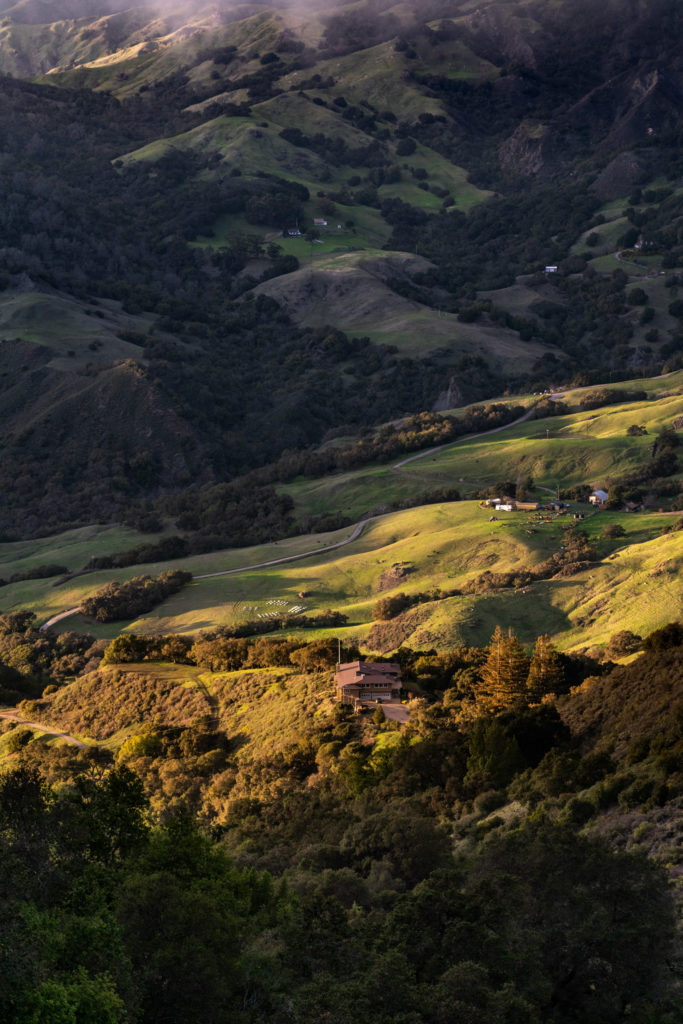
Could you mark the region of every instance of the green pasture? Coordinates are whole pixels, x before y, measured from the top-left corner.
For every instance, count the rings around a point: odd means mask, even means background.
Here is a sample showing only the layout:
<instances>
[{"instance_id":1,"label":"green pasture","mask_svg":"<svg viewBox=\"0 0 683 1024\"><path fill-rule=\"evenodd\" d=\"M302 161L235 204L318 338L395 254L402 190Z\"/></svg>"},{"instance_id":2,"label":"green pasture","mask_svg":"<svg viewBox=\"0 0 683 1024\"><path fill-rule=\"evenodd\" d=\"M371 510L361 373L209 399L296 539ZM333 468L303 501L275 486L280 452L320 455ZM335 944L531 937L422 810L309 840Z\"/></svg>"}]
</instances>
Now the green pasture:
<instances>
[{"instance_id":1,"label":"green pasture","mask_svg":"<svg viewBox=\"0 0 683 1024\"><path fill-rule=\"evenodd\" d=\"M0 603L3 611L29 607L42 620L74 606L104 583L171 568L187 568L196 576L192 584L137 621L103 625L88 623L80 615L66 619L56 628L83 630L108 639L122 632L192 632L247 619L268 619L285 612L311 614L329 607L344 611L350 619L341 636L367 638L382 573L402 562L410 567L404 579L390 580L387 589L422 592L437 586L449 590L488 568L497 571L531 565L557 550L566 516L545 523L541 514L509 513L490 523L490 512L471 501L430 505L387 514L387 505L419 496L438 487L458 487L462 492L531 474L537 493L578 483L603 486L647 460L655 432L680 414L683 370L658 380L638 381L621 386L641 385L653 399L537 421L528 421L484 437L457 442L396 469L380 464L315 480L298 480L280 489L293 497L298 515L339 510L355 521L369 514L378 515L351 544L326 552L319 550L349 538L352 528L246 549L233 549L173 561L99 572L78 577L55 589L52 579L26 581L1 588ZM540 624L567 645L595 630L597 593L619 592L619 603L601 611L607 632L617 622L635 620L637 609L629 595L628 576L653 572L659 597L647 612L657 618L671 602L676 579L668 570L659 572L659 547L672 549L677 572L680 541L658 537L667 517L597 512L582 506L588 517L580 525L596 542L601 556L610 556L586 576L533 584L524 592L458 597L419 605L406 627L415 643L443 645L460 640L484 642L487 630L501 620L513 624L524 637L533 635L532 623ZM65 564L70 570L81 569L92 556L124 550L151 538L121 527L92 526L49 538L0 545L0 575L5 577L48 562ZM602 536L605 524L619 521L627 535L612 548ZM625 431L633 423L647 427L647 435L629 439ZM375 643L388 644L396 634L381 630L372 632ZM260 568L261 563L293 555L308 555L298 560ZM196 577L234 568L242 571L226 576ZM565 396L574 403L582 396L579 389Z\"/></svg>"},{"instance_id":2,"label":"green pasture","mask_svg":"<svg viewBox=\"0 0 683 1024\"><path fill-rule=\"evenodd\" d=\"M411 169L422 169L428 172L426 184L448 189L453 194L456 206L460 209L466 211L494 195L491 191L481 189L469 182L467 171L463 168L452 163L428 147L419 143L416 151L407 158L396 157L396 162L400 164L402 169L402 180L394 184L382 185L378 191L380 197L397 197L410 204L430 212L435 212L442 207L443 200L432 194L418 187L418 182L410 173Z\"/></svg>"},{"instance_id":3,"label":"green pasture","mask_svg":"<svg viewBox=\"0 0 683 1024\"><path fill-rule=\"evenodd\" d=\"M381 592L423 593L434 588L453 589L486 570L503 571L532 566L560 548L568 518L562 516L544 525L525 513L513 513L496 523L489 523L489 513L472 501L428 506L388 515L369 524L360 538L342 550L275 567L247 570L238 574L197 581L137 622L97 629L96 634L112 636L123 630L149 633L194 632L257 617L276 601L303 605L309 614L332 606L348 615L348 623L339 629L297 631L309 638L332 634L382 650L394 649L401 641L419 647L444 647L462 642L485 643L498 623L512 626L527 644L547 630L563 648L607 641L612 633L627 627L643 633L682 613L683 597L676 579L683 565L683 533L660 536L666 516L598 512L580 525L596 543L601 562L576 576L534 583L523 589L459 596L424 603L405 614L405 623L389 623L372 632L372 608ZM606 523L621 522L627 535L614 542L602 537ZM382 579L394 566L403 565L407 574L384 591ZM643 608L641 588L653 587L647 608ZM82 628L71 619L71 628Z\"/></svg>"},{"instance_id":4,"label":"green pasture","mask_svg":"<svg viewBox=\"0 0 683 1024\"><path fill-rule=\"evenodd\" d=\"M194 556L163 563L148 563L121 569L102 570L77 577L58 587L52 587L56 579L22 581L0 588L0 608L6 612L24 608L34 611L41 621L80 604L83 599L108 582L128 579L143 574L155 575L169 568L187 569L195 575L226 570L313 550L345 539L352 532L351 527L334 532L288 538L277 543ZM102 556L156 540L162 535L144 535L124 527L114 526L90 526L47 538L11 543L0 544L0 577L4 578L42 564L64 564L72 571L82 569L93 556ZM86 621L83 617L77 616L66 620L58 626L63 630L77 628L100 637L112 637L121 632L121 625L117 623L103 625Z\"/></svg>"},{"instance_id":5,"label":"green pasture","mask_svg":"<svg viewBox=\"0 0 683 1024\"><path fill-rule=\"evenodd\" d=\"M504 480L531 475L537 487L555 488L587 483L596 488L641 465L647 458L653 442L653 434L681 414L682 400L679 394L671 394L654 401L631 403L542 420L531 420L490 435L456 442L392 470L391 465L379 465L327 476L316 480L298 480L280 489L292 496L298 513L304 516L334 509L356 519L383 504L407 499L438 487L456 487L465 493L475 487L488 487ZM626 429L633 424L644 425L649 433L641 437L626 437ZM664 392L675 387L680 373L656 382ZM580 398L581 392L568 393L568 400ZM394 465L410 454L391 460Z\"/></svg>"},{"instance_id":6,"label":"green pasture","mask_svg":"<svg viewBox=\"0 0 683 1024\"><path fill-rule=\"evenodd\" d=\"M563 391L561 396L563 401L567 401L572 406L578 403L584 394L602 387L630 390L638 390L645 391L651 399L667 399L683 395L683 370L678 370L662 376L641 378L637 377L627 381L577 388L569 388ZM597 412L604 412L608 409L621 408L625 410L633 407L634 403L628 403L627 405L614 407L607 407Z\"/></svg>"},{"instance_id":7,"label":"green pasture","mask_svg":"<svg viewBox=\"0 0 683 1024\"><path fill-rule=\"evenodd\" d=\"M23 572L44 564L63 564L71 571L82 570L92 557L100 557L131 548L142 543L153 543L164 536L165 532L152 535L144 534L125 526L94 524L84 527L76 528L57 535L19 541L0 543L0 577L6 578L15 573ZM5 598L11 588L3 588L0 592L0 605L6 609L7 605ZM28 581L43 587L47 581Z\"/></svg>"},{"instance_id":8,"label":"green pasture","mask_svg":"<svg viewBox=\"0 0 683 1024\"><path fill-rule=\"evenodd\" d=\"M363 100L380 110L391 110L399 119L414 120L421 112L441 113L441 105L437 100L427 97L416 87L404 80L403 75L407 63L403 55L395 51L393 42L388 42L342 56L321 60L314 67L290 73L280 81L283 88L296 87L317 72L324 78L332 76L336 83L332 90L318 91L310 90L311 95L319 95L325 100L341 95L351 104L359 105Z\"/></svg>"},{"instance_id":9,"label":"green pasture","mask_svg":"<svg viewBox=\"0 0 683 1024\"><path fill-rule=\"evenodd\" d=\"M382 247L390 236L390 229L379 213L371 208L363 206L338 206L335 215L325 215L329 226L317 230L315 243L310 243L303 237L283 237L279 230L249 223L242 214L224 214L214 223L212 236L200 236L192 245L215 247L230 247L239 236L250 235L256 236L264 246L272 242L279 246L283 253L296 256L302 266L313 263L318 264L321 256L336 256L359 251L380 253L386 257ZM305 204L307 222L312 224L314 217L323 216L313 201ZM347 226L347 221L353 221L352 226Z\"/></svg>"},{"instance_id":10,"label":"green pasture","mask_svg":"<svg viewBox=\"0 0 683 1024\"><path fill-rule=\"evenodd\" d=\"M138 632L185 632L257 617L258 610L269 607L266 602L276 600L305 605L306 613L329 607L342 610L350 616L347 630L369 626L372 606L377 598L379 577L394 564L406 561L413 569L399 587L407 592L417 592L435 586L453 586L453 579L471 576L491 565L510 567L538 560L540 553L553 551L555 542L549 531L530 542L521 525L507 530L488 523L488 516L476 503L466 502L430 506L393 513L369 523L359 538L342 549L278 566L247 570L235 575L198 580L128 628ZM252 563L250 550L241 554ZM309 596L299 599L299 592Z\"/></svg>"},{"instance_id":11,"label":"green pasture","mask_svg":"<svg viewBox=\"0 0 683 1024\"><path fill-rule=\"evenodd\" d=\"M130 623L92 624L77 616L63 621L55 628L90 632L108 639L127 631L158 634L195 632L295 609L311 614L329 607L345 612L349 622L339 630L305 630L307 638L334 634L389 650L403 642L422 647L486 642L497 622L512 625L525 642L531 643L538 633L548 631L562 647L575 647L583 642L604 643L617 629L638 627L641 633L681 614L683 597L678 581L683 562L683 532L660 537L667 516L615 513L592 513L580 525L596 543L601 561L577 576L535 583L519 590L459 596L422 603L406 614L406 622L372 631L372 608L381 592L425 593L435 587L452 590L487 569L498 572L534 565L559 549L569 518L560 516L542 524L539 514L511 513L490 523L490 512L471 501L428 506L387 514L369 523L359 538L342 548L274 566L249 569L230 575L198 579L142 618ZM267 547L218 552L171 563L175 567L216 570L225 564L254 565L265 556L311 550L350 533L349 529L326 537L301 537ZM111 578L128 578L142 571L137 567L79 578L66 588L62 609ZM41 581L34 581L35 608L45 616L55 608L46 605L61 588L49 595L43 581L42 601L36 592ZM627 534L616 542L603 538L604 526L619 521ZM183 682L192 683L185 668L169 667ZM649 587L646 609L632 595L643 595ZM399 565L406 571L400 579L391 575ZM144 566L144 571L156 572L165 566ZM16 584L15 593L27 584Z\"/></svg>"},{"instance_id":12,"label":"green pasture","mask_svg":"<svg viewBox=\"0 0 683 1024\"><path fill-rule=\"evenodd\" d=\"M592 252L597 256L612 255L617 248L617 241L631 225L626 217L617 215L603 223L584 231L571 248L572 253L579 253ZM598 242L592 247L588 246L587 239L590 234L598 234Z\"/></svg>"},{"instance_id":13,"label":"green pasture","mask_svg":"<svg viewBox=\"0 0 683 1024\"><path fill-rule=\"evenodd\" d=\"M252 108L251 125L261 130L265 121L268 126L276 129L293 128L299 129L309 136L321 133L331 137L340 137L351 147L367 145L369 138L367 134L340 116L338 112L312 102L307 94L303 97L297 92L285 92L265 101L255 104ZM305 73L309 78L313 73L313 69L307 69ZM327 93L326 100L333 98Z\"/></svg>"}]
</instances>

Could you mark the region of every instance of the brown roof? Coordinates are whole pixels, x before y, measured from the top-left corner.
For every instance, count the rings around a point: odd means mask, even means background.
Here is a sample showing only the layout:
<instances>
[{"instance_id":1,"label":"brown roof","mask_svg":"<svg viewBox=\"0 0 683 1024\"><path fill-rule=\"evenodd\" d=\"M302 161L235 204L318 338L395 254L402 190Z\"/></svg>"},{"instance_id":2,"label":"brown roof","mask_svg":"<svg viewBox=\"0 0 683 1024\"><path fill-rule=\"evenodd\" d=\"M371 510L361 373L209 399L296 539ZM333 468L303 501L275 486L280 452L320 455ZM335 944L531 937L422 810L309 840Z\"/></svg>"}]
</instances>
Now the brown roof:
<instances>
[{"instance_id":1,"label":"brown roof","mask_svg":"<svg viewBox=\"0 0 683 1024\"><path fill-rule=\"evenodd\" d=\"M368 683L374 686L389 686L400 683L400 666L395 663L377 663L360 661L340 664L337 669L336 678L338 687L352 686L361 683Z\"/></svg>"},{"instance_id":2,"label":"brown roof","mask_svg":"<svg viewBox=\"0 0 683 1024\"><path fill-rule=\"evenodd\" d=\"M396 663L378 663L358 660L350 663L342 663L337 666L337 673L344 672L344 673L352 671L358 674L376 673L396 676L400 675L400 666Z\"/></svg>"}]
</instances>

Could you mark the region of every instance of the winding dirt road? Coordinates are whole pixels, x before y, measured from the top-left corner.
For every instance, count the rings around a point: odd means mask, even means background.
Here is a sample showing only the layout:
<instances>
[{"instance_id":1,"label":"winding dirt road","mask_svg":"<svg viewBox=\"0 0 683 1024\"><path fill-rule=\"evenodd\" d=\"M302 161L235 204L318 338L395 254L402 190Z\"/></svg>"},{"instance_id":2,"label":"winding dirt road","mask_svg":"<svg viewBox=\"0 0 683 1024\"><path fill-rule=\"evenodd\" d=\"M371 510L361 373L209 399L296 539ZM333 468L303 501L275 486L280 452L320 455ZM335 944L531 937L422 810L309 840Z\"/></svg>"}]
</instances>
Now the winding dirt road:
<instances>
[{"instance_id":1,"label":"winding dirt road","mask_svg":"<svg viewBox=\"0 0 683 1024\"><path fill-rule=\"evenodd\" d=\"M43 733L56 736L68 743L82 749L88 749L88 745L75 737L41 723L37 723L32 721L27 720L13 711L0 711L0 717L24 726L38 730Z\"/></svg>"},{"instance_id":2,"label":"winding dirt road","mask_svg":"<svg viewBox=\"0 0 683 1024\"><path fill-rule=\"evenodd\" d=\"M464 435L452 441L431 448L408 457L391 466L391 471L394 472L400 469L408 463L421 459L440 451L450 448L466 441L486 436L506 430L530 419L533 413L537 403L534 402L524 415L515 420L500 426L479 433Z\"/></svg>"},{"instance_id":3,"label":"winding dirt road","mask_svg":"<svg viewBox=\"0 0 683 1024\"><path fill-rule=\"evenodd\" d=\"M58 622L79 612L81 608L76 607L57 614L49 619L38 628L42 631L47 629Z\"/></svg>"},{"instance_id":4,"label":"winding dirt road","mask_svg":"<svg viewBox=\"0 0 683 1024\"><path fill-rule=\"evenodd\" d=\"M351 534L343 540L336 543L299 553L232 569L197 575L192 576L194 580L198 580L234 574L255 569L271 567L276 565L306 558L322 553L337 549L349 544L359 537L367 524L374 520L382 518L381 514L365 518L356 524ZM40 630L45 630L59 622L80 612L80 607L75 607L54 615L40 626Z\"/></svg>"},{"instance_id":5,"label":"winding dirt road","mask_svg":"<svg viewBox=\"0 0 683 1024\"><path fill-rule=\"evenodd\" d=\"M382 519L383 515L368 516L357 523L349 537L339 542L300 553L232 569L196 575L192 578L198 580L236 574L247 571L275 566L310 557L346 546L358 538L367 524L375 520ZM390 467L390 472L397 472L408 464L465 442L498 433L527 421L531 418L538 403L534 402L522 416L511 422L479 433L466 435L449 442L424 450L399 461ZM78 613L80 608L76 607L64 611L53 616L41 625L40 629L45 630L59 622ZM565 392L557 391L548 396L553 400L560 400ZM589 390L591 386L571 390ZM661 374L658 379L670 374Z\"/></svg>"},{"instance_id":6,"label":"winding dirt road","mask_svg":"<svg viewBox=\"0 0 683 1024\"><path fill-rule=\"evenodd\" d=\"M337 549L346 545L358 538L367 524L383 516L378 515L365 518L355 525L353 531L348 538L336 543L301 553L233 569L193 576L194 579L203 579L239 573L245 571L271 566L302 559L321 553Z\"/></svg>"},{"instance_id":7,"label":"winding dirt road","mask_svg":"<svg viewBox=\"0 0 683 1024\"><path fill-rule=\"evenodd\" d=\"M364 518L355 525L351 534L342 541L300 553L232 569L196 575L192 578L198 580L236 574L247 571L275 566L310 557L341 548L351 543L359 537L367 524L384 516L376 515ZM404 459L390 467L391 473L399 470L407 464L463 442L496 433L514 426L531 418L536 402L524 415L511 422L484 432L464 436L453 441L423 451ZM41 625L40 629L45 630L65 619L79 613L79 608L75 607L57 614Z\"/></svg>"}]
</instances>

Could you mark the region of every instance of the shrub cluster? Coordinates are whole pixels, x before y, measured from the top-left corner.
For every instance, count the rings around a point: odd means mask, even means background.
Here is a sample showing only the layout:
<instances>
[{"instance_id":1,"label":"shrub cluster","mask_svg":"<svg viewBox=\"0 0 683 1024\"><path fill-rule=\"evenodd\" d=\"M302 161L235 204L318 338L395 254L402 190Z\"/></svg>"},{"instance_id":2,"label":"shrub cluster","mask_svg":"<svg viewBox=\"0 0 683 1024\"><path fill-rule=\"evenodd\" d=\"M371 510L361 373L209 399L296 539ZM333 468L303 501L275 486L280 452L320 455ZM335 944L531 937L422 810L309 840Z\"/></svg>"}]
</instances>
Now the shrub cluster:
<instances>
[{"instance_id":1,"label":"shrub cluster","mask_svg":"<svg viewBox=\"0 0 683 1024\"><path fill-rule=\"evenodd\" d=\"M113 582L104 586L92 596L83 600L80 607L82 613L95 619L101 623L134 618L150 610L190 582L192 578L192 573L179 570L171 570L154 577L144 574L123 583Z\"/></svg>"}]
</instances>

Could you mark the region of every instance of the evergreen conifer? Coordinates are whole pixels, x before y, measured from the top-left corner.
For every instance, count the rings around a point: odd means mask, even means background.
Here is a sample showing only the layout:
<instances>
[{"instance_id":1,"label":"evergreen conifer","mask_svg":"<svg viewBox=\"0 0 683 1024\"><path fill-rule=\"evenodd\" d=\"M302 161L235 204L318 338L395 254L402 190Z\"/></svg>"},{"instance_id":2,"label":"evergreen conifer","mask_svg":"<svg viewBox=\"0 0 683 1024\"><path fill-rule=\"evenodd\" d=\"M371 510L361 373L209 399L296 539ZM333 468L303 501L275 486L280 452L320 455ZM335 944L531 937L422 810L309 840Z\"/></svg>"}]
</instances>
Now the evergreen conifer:
<instances>
[{"instance_id":1,"label":"evergreen conifer","mask_svg":"<svg viewBox=\"0 0 683 1024\"><path fill-rule=\"evenodd\" d=\"M511 628L506 635L497 625L490 642L488 658L482 669L482 687L480 692L479 701L487 711L494 713L526 704L526 683L529 670L529 658Z\"/></svg>"},{"instance_id":2,"label":"evergreen conifer","mask_svg":"<svg viewBox=\"0 0 683 1024\"><path fill-rule=\"evenodd\" d=\"M539 703L544 694L558 691L564 680L564 673L560 659L547 633L538 637L532 654L526 686L528 701L532 703Z\"/></svg>"}]
</instances>

